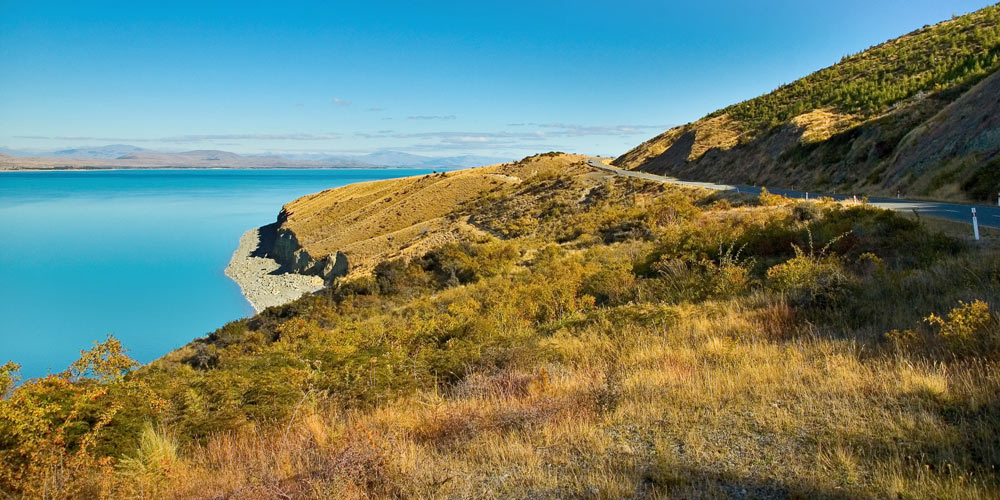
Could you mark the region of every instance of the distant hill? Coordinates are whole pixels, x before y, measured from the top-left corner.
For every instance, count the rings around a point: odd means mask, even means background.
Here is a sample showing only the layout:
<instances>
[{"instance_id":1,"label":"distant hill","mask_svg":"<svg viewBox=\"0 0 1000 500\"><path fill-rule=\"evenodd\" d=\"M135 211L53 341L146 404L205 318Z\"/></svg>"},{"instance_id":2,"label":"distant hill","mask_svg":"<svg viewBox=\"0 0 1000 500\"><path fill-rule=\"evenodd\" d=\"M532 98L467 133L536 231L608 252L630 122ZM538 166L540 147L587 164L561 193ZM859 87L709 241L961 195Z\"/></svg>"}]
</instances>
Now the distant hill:
<instances>
[{"instance_id":1,"label":"distant hill","mask_svg":"<svg viewBox=\"0 0 1000 500\"><path fill-rule=\"evenodd\" d=\"M83 146L53 150L31 149L19 149L0 147L0 153L15 157L34 157L67 158L110 159L117 158L121 156L136 152L148 151L146 149L130 145L120 144L114 144L102 146Z\"/></svg>"},{"instance_id":2,"label":"distant hill","mask_svg":"<svg viewBox=\"0 0 1000 500\"><path fill-rule=\"evenodd\" d=\"M124 155L132 153L146 151L142 148L129 145L116 144L112 145L95 147L73 148L55 151L51 156L61 158L117 158Z\"/></svg>"},{"instance_id":3,"label":"distant hill","mask_svg":"<svg viewBox=\"0 0 1000 500\"><path fill-rule=\"evenodd\" d=\"M107 146L81 147L49 151L0 148L0 170L25 169L83 169L106 168L341 168L409 167L448 170L503 163L507 158L466 155L450 157L437 157L416 155L397 151L387 151L355 156L335 156L319 154L273 154L245 155L219 150L198 150L183 152L159 152L128 145L109 145Z\"/></svg>"},{"instance_id":4,"label":"distant hill","mask_svg":"<svg viewBox=\"0 0 1000 500\"><path fill-rule=\"evenodd\" d=\"M53 169L125 169L148 168L342 168L373 168L370 164L347 160L312 161L308 160L295 160L274 156L245 156L230 152L209 150L169 153L145 151L130 152L114 158L64 157L30 157L0 156L0 170Z\"/></svg>"},{"instance_id":5,"label":"distant hill","mask_svg":"<svg viewBox=\"0 0 1000 500\"><path fill-rule=\"evenodd\" d=\"M621 167L689 178L743 184L759 184L828 191L849 190L873 194L895 194L898 190L907 195L983 201L995 195L1000 186L1000 76L995 72L1000 65L1000 6L993 6L925 28L861 52L768 94L716 111L697 121L668 130L619 157L614 163Z\"/></svg>"}]
</instances>

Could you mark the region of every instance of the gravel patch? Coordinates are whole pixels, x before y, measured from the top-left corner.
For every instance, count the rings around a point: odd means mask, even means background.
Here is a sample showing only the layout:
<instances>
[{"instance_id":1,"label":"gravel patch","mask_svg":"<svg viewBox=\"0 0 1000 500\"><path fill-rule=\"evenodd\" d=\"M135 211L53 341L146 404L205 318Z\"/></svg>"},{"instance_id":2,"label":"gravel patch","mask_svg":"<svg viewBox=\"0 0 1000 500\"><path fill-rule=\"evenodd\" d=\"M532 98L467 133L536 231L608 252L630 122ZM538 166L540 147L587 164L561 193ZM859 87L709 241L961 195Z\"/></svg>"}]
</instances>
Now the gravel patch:
<instances>
[{"instance_id":1,"label":"gravel patch","mask_svg":"<svg viewBox=\"0 0 1000 500\"><path fill-rule=\"evenodd\" d=\"M243 234L229 264L225 270L225 274L236 282L240 287L244 295L257 313L268 307L285 304L298 298L307 293L313 293L323 288L324 284L322 278L280 271L281 266L272 259L253 255L260 245L260 228L254 228Z\"/></svg>"}]
</instances>

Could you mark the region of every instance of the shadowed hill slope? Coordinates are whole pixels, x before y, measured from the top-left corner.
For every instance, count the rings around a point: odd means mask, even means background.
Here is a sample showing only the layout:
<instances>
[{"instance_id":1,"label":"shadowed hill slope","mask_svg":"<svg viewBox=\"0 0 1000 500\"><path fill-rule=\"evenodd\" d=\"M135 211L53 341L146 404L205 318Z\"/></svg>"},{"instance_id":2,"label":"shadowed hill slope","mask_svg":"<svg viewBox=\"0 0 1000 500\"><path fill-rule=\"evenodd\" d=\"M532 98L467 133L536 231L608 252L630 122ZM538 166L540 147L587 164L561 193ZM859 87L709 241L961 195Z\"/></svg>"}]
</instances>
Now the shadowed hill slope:
<instances>
[{"instance_id":1,"label":"shadowed hill slope","mask_svg":"<svg viewBox=\"0 0 1000 500\"><path fill-rule=\"evenodd\" d=\"M1000 6L993 6L917 31L869 49L767 94L715 112L699 120L667 131L627 152L613 162L620 167L701 180L819 190L856 190L873 194L895 194L984 201L1000 187L1000 159L1000 78L995 71L1000 65Z\"/></svg>"}]
</instances>

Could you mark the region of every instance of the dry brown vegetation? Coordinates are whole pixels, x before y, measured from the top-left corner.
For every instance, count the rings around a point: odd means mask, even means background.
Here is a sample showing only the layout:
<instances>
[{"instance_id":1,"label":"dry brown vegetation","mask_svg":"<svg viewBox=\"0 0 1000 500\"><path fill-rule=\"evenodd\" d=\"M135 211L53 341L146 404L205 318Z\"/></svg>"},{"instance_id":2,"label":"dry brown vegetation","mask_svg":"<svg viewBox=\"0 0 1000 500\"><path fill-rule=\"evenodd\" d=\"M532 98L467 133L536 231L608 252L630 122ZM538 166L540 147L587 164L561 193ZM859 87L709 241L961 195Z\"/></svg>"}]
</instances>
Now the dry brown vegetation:
<instances>
[{"instance_id":1,"label":"dry brown vegetation","mask_svg":"<svg viewBox=\"0 0 1000 500\"><path fill-rule=\"evenodd\" d=\"M137 371L120 376L126 364L108 344L86 359L102 373L118 374L100 384L57 377L25 384L0 405L0 459L15 474L0 477L0 489L13 498L331 499L460 498L997 498L1000 484L1000 316L1000 255L994 239L975 246L913 220L870 207L700 191L596 173L579 166L579 156L549 155L484 171L517 178L456 205L439 217L471 226L466 238L431 248L420 256L382 260L368 273L340 279L321 293L228 325ZM365 208L380 199L368 184L354 191ZM65 420L71 423L55 442L50 430ZM95 438L79 460L80 439Z\"/></svg>"},{"instance_id":2,"label":"dry brown vegetation","mask_svg":"<svg viewBox=\"0 0 1000 500\"><path fill-rule=\"evenodd\" d=\"M359 183L332 189L298 199L284 207L285 220L280 227L294 234L299 245L316 261L338 252L345 253L353 275L369 273L380 260L402 257L417 257L434 248L449 242L461 241L482 232L467 223L468 217L449 217L457 206L478 199L488 192L496 192L530 177L558 171L569 172L575 167L585 171L581 164L584 157L576 155L538 155L513 163L412 177Z\"/></svg>"}]
</instances>

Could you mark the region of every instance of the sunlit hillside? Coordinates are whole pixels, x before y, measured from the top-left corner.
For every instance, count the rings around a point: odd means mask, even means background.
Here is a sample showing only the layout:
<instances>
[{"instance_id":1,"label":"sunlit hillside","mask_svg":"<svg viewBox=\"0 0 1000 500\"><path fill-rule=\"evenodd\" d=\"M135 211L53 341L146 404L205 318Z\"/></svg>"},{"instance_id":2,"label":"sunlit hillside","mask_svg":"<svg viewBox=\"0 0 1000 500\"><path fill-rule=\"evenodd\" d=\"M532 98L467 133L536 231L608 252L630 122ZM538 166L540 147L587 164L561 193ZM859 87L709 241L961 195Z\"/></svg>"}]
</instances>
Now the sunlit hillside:
<instances>
[{"instance_id":1,"label":"sunlit hillside","mask_svg":"<svg viewBox=\"0 0 1000 500\"><path fill-rule=\"evenodd\" d=\"M768 94L718 110L697 121L667 131L627 152L614 162L620 167L735 184L756 184L830 191L851 191L882 195L905 194L943 199L990 200L1000 188L1000 140L996 134L1000 126L1000 73L1000 6L992 6L914 32L843 58L840 62L783 86Z\"/></svg>"},{"instance_id":2,"label":"sunlit hillside","mask_svg":"<svg viewBox=\"0 0 1000 500\"><path fill-rule=\"evenodd\" d=\"M329 277L347 272L364 274L370 272L379 261L399 257L419 257L431 249L449 242L462 241L481 234L482 230L468 223L468 217L455 217L455 208L478 198L489 192L502 191L506 186L515 185L530 177L556 170L567 171L583 162L582 155L536 155L517 162L485 167L405 178L354 184L304 197L285 206L277 229L279 236L273 252L278 259L300 270L308 270ZM347 265L333 270L338 252Z\"/></svg>"},{"instance_id":3,"label":"sunlit hillside","mask_svg":"<svg viewBox=\"0 0 1000 500\"><path fill-rule=\"evenodd\" d=\"M334 190L289 203L287 224L300 225L307 248L324 248L322 229L365 240L348 222L363 213L368 228L386 225L384 235L434 220L470 226L450 239L422 240L422 252L370 251L373 267L338 279L319 293L230 324L143 368L133 365L113 339L99 345L65 373L26 382L0 403L0 489L11 498L892 498L995 498L1000 484L1000 364L1000 250L995 232L973 246L951 224L910 218L866 206L703 191L620 177L587 169L575 155L545 155L509 165ZM398 228L384 214L409 208ZM324 213L332 218L308 229Z\"/></svg>"}]
</instances>

